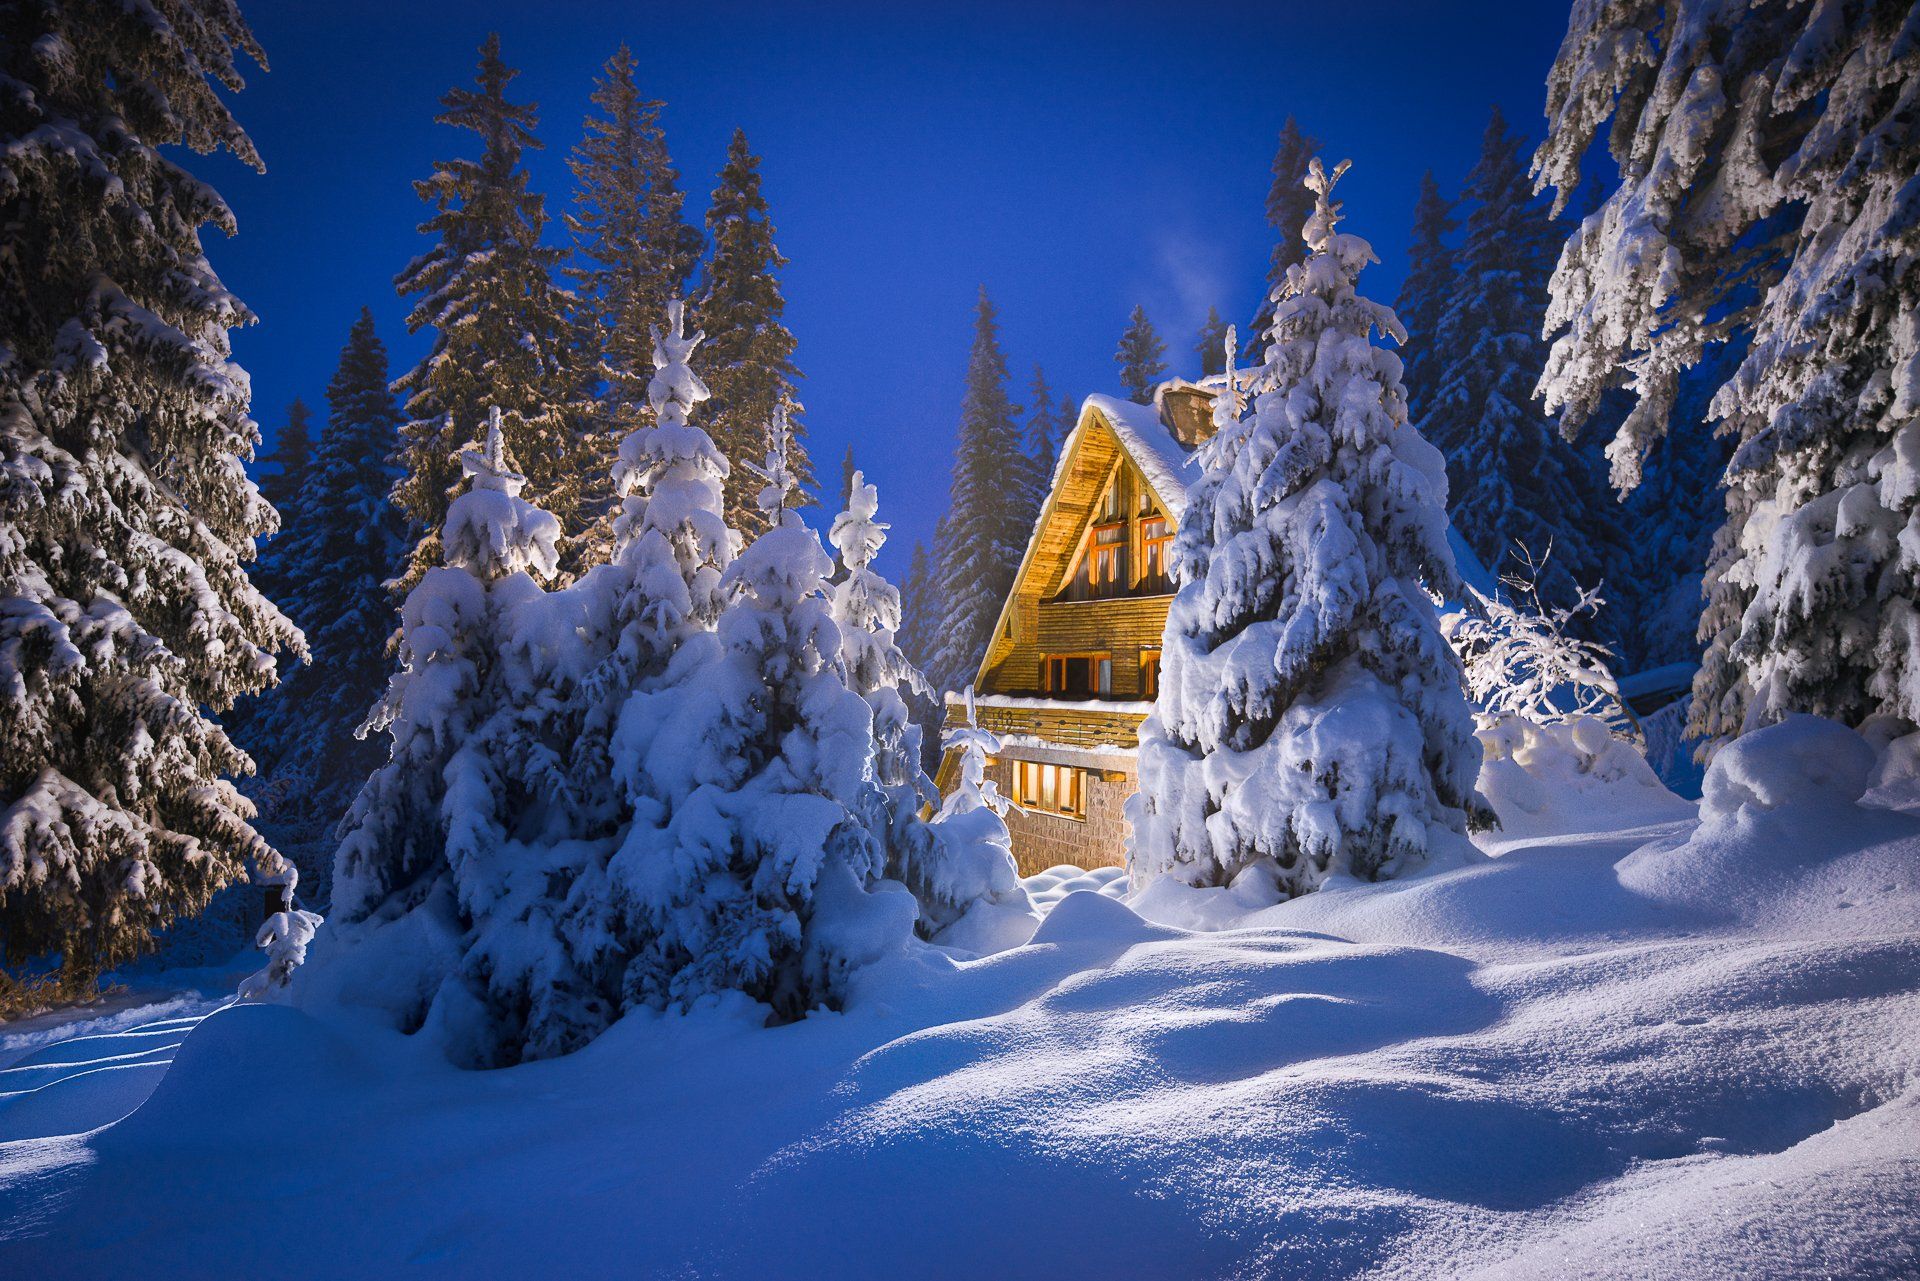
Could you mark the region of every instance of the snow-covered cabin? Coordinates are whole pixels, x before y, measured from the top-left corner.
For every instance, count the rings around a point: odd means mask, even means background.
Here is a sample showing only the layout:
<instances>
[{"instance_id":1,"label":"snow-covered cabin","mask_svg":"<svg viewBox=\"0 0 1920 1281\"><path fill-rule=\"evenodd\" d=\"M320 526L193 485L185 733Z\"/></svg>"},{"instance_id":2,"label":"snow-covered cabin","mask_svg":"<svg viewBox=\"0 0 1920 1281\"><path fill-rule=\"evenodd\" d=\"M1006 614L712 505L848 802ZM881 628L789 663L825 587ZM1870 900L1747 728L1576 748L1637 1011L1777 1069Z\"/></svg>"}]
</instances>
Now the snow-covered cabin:
<instances>
[{"instance_id":1,"label":"snow-covered cabin","mask_svg":"<svg viewBox=\"0 0 1920 1281\"><path fill-rule=\"evenodd\" d=\"M1020 808L1006 815L1021 875L1064 864L1090 868L1123 864L1127 831L1123 805L1137 788L1137 735L1156 695L1162 637L1173 593L1167 570L1171 539L1184 511L1192 452L1212 431L1212 400L1225 381L1213 377L1199 384L1177 380L1160 385L1150 406L1099 394L1087 397L1061 452L1052 483L974 682L977 720L1000 737L1004 750L989 762L988 775ZM1452 541L1463 578L1491 592L1489 578L1458 539ZM948 752L937 776L943 794L957 782L955 754ZM964 723L966 712L958 696L949 696L948 724Z\"/></svg>"}]
</instances>

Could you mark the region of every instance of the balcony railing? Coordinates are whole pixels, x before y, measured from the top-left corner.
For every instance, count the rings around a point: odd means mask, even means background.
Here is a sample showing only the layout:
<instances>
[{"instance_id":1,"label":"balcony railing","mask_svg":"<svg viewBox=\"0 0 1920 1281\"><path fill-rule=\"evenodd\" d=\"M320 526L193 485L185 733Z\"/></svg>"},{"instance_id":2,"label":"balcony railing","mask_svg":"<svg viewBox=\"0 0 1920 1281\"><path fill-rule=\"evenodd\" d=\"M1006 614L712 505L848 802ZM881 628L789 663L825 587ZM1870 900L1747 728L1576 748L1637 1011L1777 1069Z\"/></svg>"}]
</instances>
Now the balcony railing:
<instances>
[{"instance_id":1,"label":"balcony railing","mask_svg":"<svg viewBox=\"0 0 1920 1281\"><path fill-rule=\"evenodd\" d=\"M1074 703L1049 700L1042 704L1037 701L1035 706L997 706L982 702L976 704L976 715L979 726L1001 736L1028 736L1063 746L1087 748L1112 747L1131 749L1137 745L1138 729L1145 719L1146 713L1104 706L1098 701ZM967 712L963 703L949 703L948 724L963 724Z\"/></svg>"}]
</instances>

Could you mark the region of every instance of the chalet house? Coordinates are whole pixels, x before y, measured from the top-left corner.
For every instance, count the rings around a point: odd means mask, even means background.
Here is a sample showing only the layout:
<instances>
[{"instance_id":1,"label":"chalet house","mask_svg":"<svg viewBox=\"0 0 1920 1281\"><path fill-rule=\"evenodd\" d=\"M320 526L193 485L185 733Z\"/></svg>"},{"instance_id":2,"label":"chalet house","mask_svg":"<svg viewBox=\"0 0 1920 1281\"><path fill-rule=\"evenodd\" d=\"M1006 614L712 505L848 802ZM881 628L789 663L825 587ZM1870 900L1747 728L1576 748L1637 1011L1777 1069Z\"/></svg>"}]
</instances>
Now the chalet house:
<instances>
[{"instance_id":1,"label":"chalet house","mask_svg":"<svg viewBox=\"0 0 1920 1281\"><path fill-rule=\"evenodd\" d=\"M1123 865L1127 835L1124 804L1137 788L1137 735L1157 693L1162 637L1172 597L1167 560L1194 470L1186 466L1193 450L1212 433L1212 400L1225 381L1214 377L1201 385L1178 380L1160 386L1151 406L1102 395L1088 396L1065 444L1049 492L974 682L977 722L1001 738L1004 750L989 763L988 777L1020 807L1006 815L1019 872L1026 876L1059 864L1093 867ZM1483 594L1495 592L1495 582L1461 538L1449 536L1460 575ZM947 753L937 778L943 794L957 781L955 756ZM962 724L967 713L959 695L948 694L948 724Z\"/></svg>"},{"instance_id":2,"label":"chalet house","mask_svg":"<svg viewBox=\"0 0 1920 1281\"><path fill-rule=\"evenodd\" d=\"M1004 751L989 764L988 776L1020 807L1006 816L1020 873L1025 876L1058 864L1098 867L1123 863L1127 829L1122 807L1137 787L1137 734L1157 691L1161 639L1172 596L1167 559L1192 475L1185 465L1193 449L1211 432L1211 390L1178 381L1161 386L1152 406L1095 394L1087 398L1063 448L1051 487L974 683L977 721L1002 739ZM956 780L951 752L938 773L943 792ZM966 710L950 695L949 724L962 723Z\"/></svg>"}]
</instances>

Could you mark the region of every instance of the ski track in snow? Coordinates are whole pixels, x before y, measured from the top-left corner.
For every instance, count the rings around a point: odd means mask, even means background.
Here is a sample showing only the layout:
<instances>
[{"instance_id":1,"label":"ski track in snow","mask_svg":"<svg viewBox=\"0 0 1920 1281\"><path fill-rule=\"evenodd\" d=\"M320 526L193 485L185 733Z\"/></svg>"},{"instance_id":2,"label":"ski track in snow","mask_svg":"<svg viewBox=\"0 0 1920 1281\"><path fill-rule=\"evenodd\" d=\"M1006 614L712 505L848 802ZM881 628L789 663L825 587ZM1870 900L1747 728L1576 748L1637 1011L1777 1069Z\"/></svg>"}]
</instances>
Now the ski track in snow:
<instances>
[{"instance_id":1,"label":"ski track in snow","mask_svg":"<svg viewBox=\"0 0 1920 1281\"><path fill-rule=\"evenodd\" d=\"M1496 859L1383 885L1337 884L1291 904L1249 911L1231 892L1158 884L1129 903L1097 891L1061 896L1029 946L964 963L922 948L864 974L848 1012L766 1030L756 1009L722 1003L684 1018L633 1016L572 1057L483 1074L449 1069L425 1046L345 1015L258 1004L216 1011L181 1043L190 1014L66 1041L66 1063L125 1062L179 1055L144 1107L0 1145L0 1275L31 1277L345 1276L1052 1277L1903 1277L1920 1271L1912 1230L1920 1176L1920 817L1814 795L1619 831L1506 839ZM61 1073L56 1044L11 1069Z\"/></svg>"}]
</instances>

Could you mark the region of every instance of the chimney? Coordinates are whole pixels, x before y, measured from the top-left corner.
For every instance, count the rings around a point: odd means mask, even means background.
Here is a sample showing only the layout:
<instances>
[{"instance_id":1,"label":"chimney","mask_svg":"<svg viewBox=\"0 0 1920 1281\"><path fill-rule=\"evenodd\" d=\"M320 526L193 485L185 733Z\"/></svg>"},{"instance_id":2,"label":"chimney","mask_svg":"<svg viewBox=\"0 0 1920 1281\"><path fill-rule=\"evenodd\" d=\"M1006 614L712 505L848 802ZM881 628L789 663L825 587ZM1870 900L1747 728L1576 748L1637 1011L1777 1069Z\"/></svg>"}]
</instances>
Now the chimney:
<instances>
[{"instance_id":1,"label":"chimney","mask_svg":"<svg viewBox=\"0 0 1920 1281\"><path fill-rule=\"evenodd\" d=\"M1195 448L1211 436L1214 430L1212 415L1215 390L1179 379L1159 385L1155 392L1155 406L1162 423L1182 446L1190 449Z\"/></svg>"}]
</instances>

